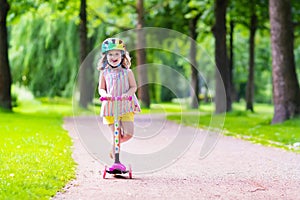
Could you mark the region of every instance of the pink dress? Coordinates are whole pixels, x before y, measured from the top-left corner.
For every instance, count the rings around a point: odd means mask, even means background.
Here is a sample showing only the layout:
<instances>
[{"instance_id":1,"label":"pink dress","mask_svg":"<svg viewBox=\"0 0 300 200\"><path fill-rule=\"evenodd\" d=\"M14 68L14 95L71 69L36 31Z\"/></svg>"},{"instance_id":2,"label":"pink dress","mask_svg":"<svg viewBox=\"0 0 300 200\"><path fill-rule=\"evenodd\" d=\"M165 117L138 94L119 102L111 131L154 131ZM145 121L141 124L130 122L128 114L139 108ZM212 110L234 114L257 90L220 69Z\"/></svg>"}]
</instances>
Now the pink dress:
<instances>
[{"instance_id":1,"label":"pink dress","mask_svg":"<svg viewBox=\"0 0 300 200\"><path fill-rule=\"evenodd\" d=\"M129 87L128 72L132 70L119 67L114 69L110 67L109 67L107 68L106 68L101 72L105 79L106 84L106 88L107 94L109 94L113 96L114 97L120 96L128 91L130 86ZM118 116L120 116L126 113L133 112L140 112L140 106L137 99L136 95L132 95L132 101L125 100L121 101L118 101L118 109L117 107ZM111 101L103 101L102 103L100 115L101 117L108 116L114 116L115 109L114 107L114 103Z\"/></svg>"}]
</instances>

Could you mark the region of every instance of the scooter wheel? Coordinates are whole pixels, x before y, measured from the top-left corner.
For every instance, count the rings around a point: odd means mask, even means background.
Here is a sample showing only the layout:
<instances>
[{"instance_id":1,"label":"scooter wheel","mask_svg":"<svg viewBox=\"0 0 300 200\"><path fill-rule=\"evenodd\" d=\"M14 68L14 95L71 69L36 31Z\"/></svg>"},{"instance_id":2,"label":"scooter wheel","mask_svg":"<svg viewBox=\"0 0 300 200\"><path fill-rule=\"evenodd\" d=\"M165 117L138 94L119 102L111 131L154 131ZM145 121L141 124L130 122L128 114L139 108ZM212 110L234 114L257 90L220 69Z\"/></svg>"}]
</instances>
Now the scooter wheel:
<instances>
[{"instance_id":1,"label":"scooter wheel","mask_svg":"<svg viewBox=\"0 0 300 200\"><path fill-rule=\"evenodd\" d=\"M129 179L132 179L132 169L130 164L129 167Z\"/></svg>"},{"instance_id":2,"label":"scooter wheel","mask_svg":"<svg viewBox=\"0 0 300 200\"><path fill-rule=\"evenodd\" d=\"M105 168L103 172L103 179L107 178L106 177L107 167L106 165Z\"/></svg>"}]
</instances>

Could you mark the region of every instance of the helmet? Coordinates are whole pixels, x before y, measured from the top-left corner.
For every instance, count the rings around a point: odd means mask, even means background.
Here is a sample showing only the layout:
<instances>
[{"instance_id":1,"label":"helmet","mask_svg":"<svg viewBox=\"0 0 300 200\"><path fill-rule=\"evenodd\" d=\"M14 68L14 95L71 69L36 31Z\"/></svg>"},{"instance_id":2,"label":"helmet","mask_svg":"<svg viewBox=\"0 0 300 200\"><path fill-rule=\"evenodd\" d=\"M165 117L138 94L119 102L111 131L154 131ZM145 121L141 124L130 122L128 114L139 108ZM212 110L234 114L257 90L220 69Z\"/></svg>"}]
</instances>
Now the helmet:
<instances>
[{"instance_id":1,"label":"helmet","mask_svg":"<svg viewBox=\"0 0 300 200\"><path fill-rule=\"evenodd\" d=\"M107 51L114 50L120 50L125 51L125 45L123 41L117 38L109 38L105 40L104 40L102 44L102 48L101 49L102 53L106 53Z\"/></svg>"}]
</instances>

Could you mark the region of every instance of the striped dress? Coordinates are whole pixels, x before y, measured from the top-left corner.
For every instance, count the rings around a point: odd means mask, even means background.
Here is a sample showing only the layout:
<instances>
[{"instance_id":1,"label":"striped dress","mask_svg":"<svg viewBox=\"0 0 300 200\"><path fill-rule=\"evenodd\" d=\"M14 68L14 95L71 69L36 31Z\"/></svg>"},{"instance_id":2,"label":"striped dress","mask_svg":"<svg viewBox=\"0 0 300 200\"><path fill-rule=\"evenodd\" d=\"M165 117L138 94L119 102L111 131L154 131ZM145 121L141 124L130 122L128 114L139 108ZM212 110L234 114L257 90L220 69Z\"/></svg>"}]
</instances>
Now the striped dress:
<instances>
[{"instance_id":1,"label":"striped dress","mask_svg":"<svg viewBox=\"0 0 300 200\"><path fill-rule=\"evenodd\" d=\"M132 70L119 67L114 69L110 67L106 68L101 72L104 78L105 78L107 95L108 93L114 97L120 96L125 93L129 90L129 87L128 72ZM140 112L140 106L137 99L136 95L133 95L132 101L125 100L121 101L118 101L118 116L120 116L126 113L133 112ZM114 116L114 110L115 112L114 103L111 101L103 101L102 103L100 115L101 117L108 116Z\"/></svg>"}]
</instances>

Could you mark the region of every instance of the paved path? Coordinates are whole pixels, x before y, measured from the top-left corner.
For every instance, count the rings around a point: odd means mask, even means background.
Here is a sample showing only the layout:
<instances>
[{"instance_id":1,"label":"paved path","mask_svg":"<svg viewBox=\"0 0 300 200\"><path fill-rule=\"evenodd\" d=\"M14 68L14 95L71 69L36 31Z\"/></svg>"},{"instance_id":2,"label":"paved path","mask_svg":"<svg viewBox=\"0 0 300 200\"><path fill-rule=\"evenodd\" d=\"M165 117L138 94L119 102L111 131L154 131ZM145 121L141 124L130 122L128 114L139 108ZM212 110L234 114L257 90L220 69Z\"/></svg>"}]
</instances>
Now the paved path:
<instances>
[{"instance_id":1,"label":"paved path","mask_svg":"<svg viewBox=\"0 0 300 200\"><path fill-rule=\"evenodd\" d=\"M199 156L203 149L207 136L214 139L210 141L216 141L216 135L212 134L208 136L206 132L194 128L186 127L164 120L164 116L156 115L137 115L136 122L137 126L135 138L122 146L124 152L122 158L125 163L130 162L133 167L133 179L116 179L107 175L108 179L102 179L101 172L106 162L109 166L108 154L110 146L106 144L110 138L110 132L99 123L100 119L96 117L86 117L66 118L64 126L69 132L74 142L74 152L73 157L78 164L77 173L77 179L72 181L65 187L64 192L57 194L53 199L57 200L62 199L129 199L205 199L288 199L292 200L300 199L300 155L275 148L266 147L230 137L219 136L215 146L206 157Z\"/></svg>"}]
</instances>

